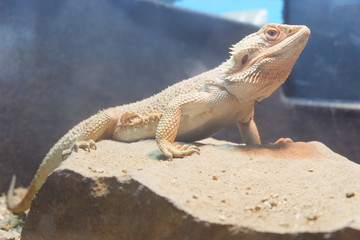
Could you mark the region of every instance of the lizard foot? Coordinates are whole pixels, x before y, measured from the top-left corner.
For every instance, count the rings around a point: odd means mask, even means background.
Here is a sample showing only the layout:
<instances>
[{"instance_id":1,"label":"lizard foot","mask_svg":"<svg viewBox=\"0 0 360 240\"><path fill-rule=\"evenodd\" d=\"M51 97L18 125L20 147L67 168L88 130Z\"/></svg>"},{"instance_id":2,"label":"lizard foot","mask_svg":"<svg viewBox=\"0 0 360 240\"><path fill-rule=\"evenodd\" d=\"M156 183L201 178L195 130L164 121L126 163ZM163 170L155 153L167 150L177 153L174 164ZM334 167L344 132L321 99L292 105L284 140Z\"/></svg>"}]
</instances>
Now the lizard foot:
<instances>
[{"instance_id":1,"label":"lizard foot","mask_svg":"<svg viewBox=\"0 0 360 240\"><path fill-rule=\"evenodd\" d=\"M90 152L90 149L92 149L96 150L96 144L94 140L91 140L87 141L79 141L75 142L75 143L71 149L73 151L78 152L79 148L83 149L88 152Z\"/></svg>"},{"instance_id":2,"label":"lizard foot","mask_svg":"<svg viewBox=\"0 0 360 240\"><path fill-rule=\"evenodd\" d=\"M62 154L62 158L63 160L74 151L74 152L78 152L78 151L80 148L86 150L84 151L90 152L90 149L92 149L96 150L96 144L94 140L90 140L88 141L76 141L73 146L69 149L63 151Z\"/></svg>"},{"instance_id":3,"label":"lizard foot","mask_svg":"<svg viewBox=\"0 0 360 240\"><path fill-rule=\"evenodd\" d=\"M184 144L186 145L181 145L177 144L175 145L169 142L163 142L158 144L160 149L167 158L170 162L171 161L173 157L178 158L183 158L183 157L192 155L193 153L200 154L200 148L194 145L190 145Z\"/></svg>"},{"instance_id":4,"label":"lizard foot","mask_svg":"<svg viewBox=\"0 0 360 240\"><path fill-rule=\"evenodd\" d=\"M291 143L294 141L290 138L279 138L278 140L271 144L280 144Z\"/></svg>"}]
</instances>

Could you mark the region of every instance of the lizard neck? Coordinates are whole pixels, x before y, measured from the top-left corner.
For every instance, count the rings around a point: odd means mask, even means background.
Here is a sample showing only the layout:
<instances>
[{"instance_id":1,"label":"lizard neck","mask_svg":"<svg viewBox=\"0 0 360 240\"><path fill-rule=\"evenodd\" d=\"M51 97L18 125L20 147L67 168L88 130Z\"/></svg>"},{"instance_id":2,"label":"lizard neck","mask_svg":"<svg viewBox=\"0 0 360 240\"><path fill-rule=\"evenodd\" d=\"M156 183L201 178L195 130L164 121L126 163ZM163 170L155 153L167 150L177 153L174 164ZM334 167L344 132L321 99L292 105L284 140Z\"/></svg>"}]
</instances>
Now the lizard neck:
<instances>
[{"instance_id":1,"label":"lizard neck","mask_svg":"<svg viewBox=\"0 0 360 240\"><path fill-rule=\"evenodd\" d=\"M278 88L283 84L289 75L292 69L293 64L289 63L284 65L281 60L280 62L275 58L269 58L264 61L258 62L254 64L249 66L246 71L242 71L234 73L229 73L225 70L221 76L221 81L223 86L231 93L236 96L239 100L243 99L260 101L268 97ZM224 64L223 69L227 69L234 64L231 58Z\"/></svg>"}]
</instances>

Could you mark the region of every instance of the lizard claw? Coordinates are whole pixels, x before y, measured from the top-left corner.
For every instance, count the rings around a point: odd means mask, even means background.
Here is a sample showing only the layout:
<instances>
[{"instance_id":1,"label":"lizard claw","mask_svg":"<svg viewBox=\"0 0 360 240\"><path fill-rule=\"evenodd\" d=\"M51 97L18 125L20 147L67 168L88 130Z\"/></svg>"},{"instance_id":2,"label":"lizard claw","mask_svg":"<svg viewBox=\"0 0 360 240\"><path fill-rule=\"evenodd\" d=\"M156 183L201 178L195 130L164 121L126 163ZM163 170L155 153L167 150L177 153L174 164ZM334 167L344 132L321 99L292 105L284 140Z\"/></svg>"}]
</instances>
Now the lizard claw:
<instances>
[{"instance_id":1,"label":"lizard claw","mask_svg":"<svg viewBox=\"0 0 360 240\"><path fill-rule=\"evenodd\" d=\"M194 152L195 153L199 154L200 152L200 148L194 145L190 145L186 144L182 145L178 144L174 146L176 147L176 148L181 151L191 150L191 148Z\"/></svg>"},{"instance_id":2,"label":"lizard claw","mask_svg":"<svg viewBox=\"0 0 360 240\"><path fill-rule=\"evenodd\" d=\"M62 159L64 160L73 152L78 152L79 148L83 149L88 152L90 152L90 149L96 150L97 149L96 144L94 140L91 140L87 141L79 141L75 142L73 146L69 149L64 150L62 153Z\"/></svg>"},{"instance_id":3,"label":"lizard claw","mask_svg":"<svg viewBox=\"0 0 360 240\"><path fill-rule=\"evenodd\" d=\"M172 159L173 157L178 158L182 158L186 156L189 156L195 153L199 155L200 153L200 148L194 145L181 145L177 144L175 145L169 142L161 142L160 144L159 142L159 147L165 156L167 157L168 161L172 161Z\"/></svg>"},{"instance_id":4,"label":"lizard claw","mask_svg":"<svg viewBox=\"0 0 360 240\"><path fill-rule=\"evenodd\" d=\"M278 140L271 144L282 144L287 143L291 143L294 141L290 138L279 138Z\"/></svg>"},{"instance_id":5,"label":"lizard claw","mask_svg":"<svg viewBox=\"0 0 360 240\"><path fill-rule=\"evenodd\" d=\"M96 150L96 144L94 140L91 140L87 141L79 141L75 142L75 143L71 149L71 151L73 151L78 152L79 148L83 149L88 152L90 152L90 149Z\"/></svg>"}]
</instances>

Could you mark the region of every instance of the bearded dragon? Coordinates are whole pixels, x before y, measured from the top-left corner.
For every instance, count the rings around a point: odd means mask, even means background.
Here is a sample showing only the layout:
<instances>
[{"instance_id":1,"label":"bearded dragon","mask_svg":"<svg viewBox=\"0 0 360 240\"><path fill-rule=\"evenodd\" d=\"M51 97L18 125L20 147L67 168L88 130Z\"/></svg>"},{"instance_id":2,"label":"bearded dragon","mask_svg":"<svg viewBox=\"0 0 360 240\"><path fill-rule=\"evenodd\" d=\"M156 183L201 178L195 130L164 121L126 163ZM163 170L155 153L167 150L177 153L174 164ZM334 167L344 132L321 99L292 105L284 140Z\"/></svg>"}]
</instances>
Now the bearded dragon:
<instances>
[{"instance_id":1,"label":"bearded dragon","mask_svg":"<svg viewBox=\"0 0 360 240\"><path fill-rule=\"evenodd\" d=\"M270 96L278 87L284 83L291 71L294 64L307 43L311 31L305 26L293 25L269 24L264 26L257 32L246 37L231 47L230 58L219 66L211 70L173 85L153 96L138 102L106 109L79 123L59 140L49 151L42 162L24 197L19 203L15 203L13 197L15 178L13 177L7 196L7 204L9 209L15 213L23 212L29 208L32 199L45 181L47 177L62 161L66 152L76 152L79 148L89 151L96 148L96 141L103 139L112 139L124 142L131 142L144 139L155 138L159 148L168 159L185 157L195 153L199 154L200 149L196 146L187 144L183 145L175 144L175 140L189 142L200 140L213 135L219 131L236 123L243 141L247 144L261 144L260 137L254 119L254 103Z\"/></svg>"}]
</instances>

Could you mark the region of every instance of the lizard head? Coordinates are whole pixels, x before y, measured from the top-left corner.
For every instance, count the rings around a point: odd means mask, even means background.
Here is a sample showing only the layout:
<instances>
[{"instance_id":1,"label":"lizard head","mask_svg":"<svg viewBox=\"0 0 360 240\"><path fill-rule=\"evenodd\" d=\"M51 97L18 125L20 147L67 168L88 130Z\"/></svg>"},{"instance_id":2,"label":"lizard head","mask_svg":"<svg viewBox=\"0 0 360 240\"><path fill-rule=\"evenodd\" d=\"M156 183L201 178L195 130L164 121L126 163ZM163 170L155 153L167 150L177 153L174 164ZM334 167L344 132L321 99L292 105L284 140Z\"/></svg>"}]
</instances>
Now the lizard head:
<instances>
[{"instance_id":1,"label":"lizard head","mask_svg":"<svg viewBox=\"0 0 360 240\"><path fill-rule=\"evenodd\" d=\"M223 73L223 79L225 87L231 92L239 98L243 98L261 100L269 96L286 80L290 73L294 64L305 46L310 34L310 30L305 26L295 25L269 24L264 26L257 32L246 37L231 47L231 55L229 60L224 64Z\"/></svg>"}]
</instances>

